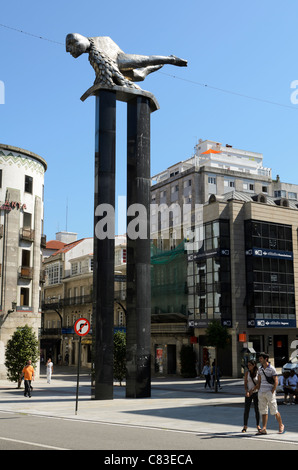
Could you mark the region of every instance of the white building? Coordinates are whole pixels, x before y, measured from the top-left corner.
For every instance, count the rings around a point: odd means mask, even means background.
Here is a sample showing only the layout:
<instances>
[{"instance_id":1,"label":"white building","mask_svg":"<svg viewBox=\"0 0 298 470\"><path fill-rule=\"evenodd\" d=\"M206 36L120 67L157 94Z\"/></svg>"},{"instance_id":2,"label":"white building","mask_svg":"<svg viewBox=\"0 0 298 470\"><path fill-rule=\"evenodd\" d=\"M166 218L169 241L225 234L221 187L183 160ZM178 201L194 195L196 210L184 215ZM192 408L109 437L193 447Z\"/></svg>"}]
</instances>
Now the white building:
<instances>
[{"instance_id":1,"label":"white building","mask_svg":"<svg viewBox=\"0 0 298 470\"><path fill-rule=\"evenodd\" d=\"M29 151L7 145L0 144L0 261L1 265L0 314L0 378L6 378L5 359L5 346L17 328L26 324L34 329L37 337L41 322L40 305L40 284L43 280L41 268L41 248L45 243L45 238L43 234L44 206L43 198L44 192L44 175L47 168L47 163L43 158Z\"/></svg>"}]
</instances>

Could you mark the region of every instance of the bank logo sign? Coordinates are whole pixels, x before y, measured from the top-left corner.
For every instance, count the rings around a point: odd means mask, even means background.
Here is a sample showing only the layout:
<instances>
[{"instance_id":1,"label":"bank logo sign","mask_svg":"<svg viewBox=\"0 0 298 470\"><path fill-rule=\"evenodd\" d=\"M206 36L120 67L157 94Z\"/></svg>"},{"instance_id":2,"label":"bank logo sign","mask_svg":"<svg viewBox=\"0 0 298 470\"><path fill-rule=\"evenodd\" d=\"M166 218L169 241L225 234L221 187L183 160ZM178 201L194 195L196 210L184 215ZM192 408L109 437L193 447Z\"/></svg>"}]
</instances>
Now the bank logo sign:
<instances>
[{"instance_id":1,"label":"bank logo sign","mask_svg":"<svg viewBox=\"0 0 298 470\"><path fill-rule=\"evenodd\" d=\"M288 259L293 260L293 252L279 250L275 250L258 248L253 247L252 249L246 250L246 255L249 256L253 256L264 257L280 259Z\"/></svg>"}]
</instances>

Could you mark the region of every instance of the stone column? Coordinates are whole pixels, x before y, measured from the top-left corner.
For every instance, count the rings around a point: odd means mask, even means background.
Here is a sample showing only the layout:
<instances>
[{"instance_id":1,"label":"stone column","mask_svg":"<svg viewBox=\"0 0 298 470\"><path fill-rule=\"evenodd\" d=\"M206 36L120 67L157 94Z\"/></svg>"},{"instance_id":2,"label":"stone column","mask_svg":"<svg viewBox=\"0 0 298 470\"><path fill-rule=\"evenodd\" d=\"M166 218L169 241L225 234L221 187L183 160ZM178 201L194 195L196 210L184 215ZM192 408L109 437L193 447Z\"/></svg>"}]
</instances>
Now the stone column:
<instances>
[{"instance_id":1,"label":"stone column","mask_svg":"<svg viewBox=\"0 0 298 470\"><path fill-rule=\"evenodd\" d=\"M150 171L150 101L147 97L139 96L128 102L127 123L127 207L128 211L127 222L127 312L126 320L127 332L127 363L126 398L132 398L151 397L151 354L150 350L151 302L150 257L150 188L151 184ZM138 212L132 211L134 203L139 205ZM133 219L138 220L139 224L132 223Z\"/></svg>"},{"instance_id":2,"label":"stone column","mask_svg":"<svg viewBox=\"0 0 298 470\"><path fill-rule=\"evenodd\" d=\"M116 95L113 91L105 90L98 90L96 97L95 160L95 190L94 207L95 213L94 220L95 230L94 234L93 305L93 332L94 378L92 393L93 398L98 400L105 399L113 399L113 336L114 320L113 316L114 308L114 241L115 235L114 231L115 189L115 152L116 130Z\"/></svg>"}]
</instances>

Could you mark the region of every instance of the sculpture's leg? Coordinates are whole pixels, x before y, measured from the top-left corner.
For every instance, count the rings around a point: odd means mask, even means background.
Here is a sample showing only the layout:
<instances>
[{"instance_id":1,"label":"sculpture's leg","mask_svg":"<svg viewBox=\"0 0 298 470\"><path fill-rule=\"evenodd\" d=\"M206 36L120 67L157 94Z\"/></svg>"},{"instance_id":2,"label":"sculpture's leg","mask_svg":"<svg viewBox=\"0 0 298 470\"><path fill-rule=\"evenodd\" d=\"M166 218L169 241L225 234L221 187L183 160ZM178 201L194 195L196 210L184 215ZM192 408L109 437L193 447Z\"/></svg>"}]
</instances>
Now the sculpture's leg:
<instances>
[{"instance_id":1,"label":"sculpture's leg","mask_svg":"<svg viewBox=\"0 0 298 470\"><path fill-rule=\"evenodd\" d=\"M95 188L94 207L95 211L94 222L95 227L94 240L94 250L93 261L94 265L93 288L93 321L92 325L93 330L93 354L94 370L92 396L96 400L113 398L113 347L114 293L114 234L112 229L114 222L114 214L112 213L113 220L108 220L106 214L102 212L103 204L109 204L111 208L115 208L115 151L116 129L116 95L113 91L100 90L96 96L96 119L95 142ZM103 220L107 220L107 225L101 224ZM104 231L107 227L106 238ZM96 215L101 213L100 218Z\"/></svg>"},{"instance_id":2,"label":"sculpture's leg","mask_svg":"<svg viewBox=\"0 0 298 470\"><path fill-rule=\"evenodd\" d=\"M150 225L149 221L150 211L150 187L151 183L150 174L150 106L149 99L141 96L129 102L128 107L127 134L128 138L127 149L127 208L136 203L141 205L141 212L146 214L140 222L142 228L138 227L144 238L135 238L134 234L130 232L130 224L135 217L127 217L127 314L126 318L127 326L127 363L126 398L150 397L151 393L151 356L150 349L151 303L150 256Z\"/></svg>"}]
</instances>

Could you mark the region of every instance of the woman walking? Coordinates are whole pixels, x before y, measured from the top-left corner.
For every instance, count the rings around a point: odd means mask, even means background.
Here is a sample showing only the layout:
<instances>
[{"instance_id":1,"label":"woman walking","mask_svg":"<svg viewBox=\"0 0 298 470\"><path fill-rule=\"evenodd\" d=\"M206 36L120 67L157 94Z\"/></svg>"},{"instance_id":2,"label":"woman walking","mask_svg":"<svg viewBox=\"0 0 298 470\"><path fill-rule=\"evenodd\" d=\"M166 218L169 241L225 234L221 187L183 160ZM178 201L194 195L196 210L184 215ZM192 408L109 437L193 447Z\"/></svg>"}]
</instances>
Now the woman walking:
<instances>
[{"instance_id":1,"label":"woman walking","mask_svg":"<svg viewBox=\"0 0 298 470\"><path fill-rule=\"evenodd\" d=\"M53 364L51 360L51 358L49 358L46 364L47 372L47 383L51 384L51 379L53 371Z\"/></svg>"},{"instance_id":2,"label":"woman walking","mask_svg":"<svg viewBox=\"0 0 298 470\"><path fill-rule=\"evenodd\" d=\"M261 429L259 425L260 418L258 404L258 369L256 363L257 362L253 360L249 360L247 366L248 370L245 374L244 380L245 394L245 398L244 421L244 425L242 431L244 434L247 430L247 426L250 409L253 400L254 406L256 423L258 432Z\"/></svg>"},{"instance_id":3,"label":"woman walking","mask_svg":"<svg viewBox=\"0 0 298 470\"><path fill-rule=\"evenodd\" d=\"M208 360L203 368L202 373L205 377L205 384L204 388L206 389L208 385L211 390L211 382L210 384L211 378L211 371L210 366Z\"/></svg>"}]
</instances>

